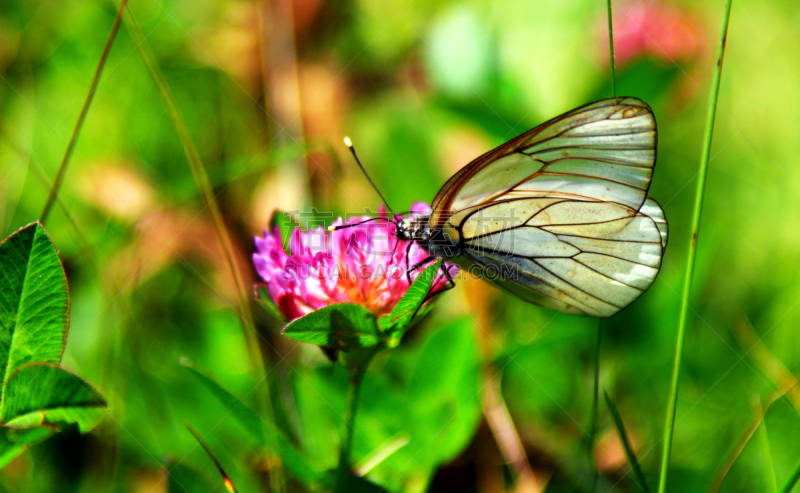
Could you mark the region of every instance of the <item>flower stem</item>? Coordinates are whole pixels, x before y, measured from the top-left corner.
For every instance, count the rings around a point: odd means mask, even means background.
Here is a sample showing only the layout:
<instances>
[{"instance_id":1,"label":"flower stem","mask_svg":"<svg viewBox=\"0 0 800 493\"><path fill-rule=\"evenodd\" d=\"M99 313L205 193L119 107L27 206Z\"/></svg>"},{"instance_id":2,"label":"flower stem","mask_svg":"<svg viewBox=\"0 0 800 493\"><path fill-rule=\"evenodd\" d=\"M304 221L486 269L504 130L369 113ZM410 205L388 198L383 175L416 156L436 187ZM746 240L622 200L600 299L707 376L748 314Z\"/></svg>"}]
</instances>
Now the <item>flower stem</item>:
<instances>
[{"instance_id":1,"label":"flower stem","mask_svg":"<svg viewBox=\"0 0 800 493\"><path fill-rule=\"evenodd\" d=\"M666 488L667 472L674 429L678 390L678 382L685 337L689 298L695 262L699 228L713 131L720 84L723 58L731 9L732 0L727 0L724 14L720 41L717 54L717 62L713 74L711 92L698 180L688 253L688 258L683 289L670 393L666 415L660 477L658 492L663 493Z\"/></svg>"},{"instance_id":2,"label":"flower stem","mask_svg":"<svg viewBox=\"0 0 800 493\"><path fill-rule=\"evenodd\" d=\"M336 491L340 492L343 491L348 477L350 473L350 458L355 427L355 421L358 405L358 401L363 377L366 372L366 364L361 368L356 369L351 377L346 397L346 411L345 418L341 432L341 444L340 444Z\"/></svg>"}]
</instances>

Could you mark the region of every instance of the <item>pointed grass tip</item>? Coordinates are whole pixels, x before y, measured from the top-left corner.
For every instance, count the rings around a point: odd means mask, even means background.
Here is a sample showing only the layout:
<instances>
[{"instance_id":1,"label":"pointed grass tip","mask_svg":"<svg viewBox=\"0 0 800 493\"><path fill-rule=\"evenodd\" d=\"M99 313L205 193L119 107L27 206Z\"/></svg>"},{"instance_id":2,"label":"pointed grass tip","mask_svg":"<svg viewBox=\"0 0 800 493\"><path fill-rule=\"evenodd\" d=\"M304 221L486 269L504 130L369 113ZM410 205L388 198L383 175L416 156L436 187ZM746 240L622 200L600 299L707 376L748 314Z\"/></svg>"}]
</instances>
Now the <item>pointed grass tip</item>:
<instances>
[{"instance_id":1,"label":"pointed grass tip","mask_svg":"<svg viewBox=\"0 0 800 493\"><path fill-rule=\"evenodd\" d=\"M186 423L185 426L201 446L212 461L217 469L227 490L232 493L238 493L233 482L227 474L217 458L213 452L208 446L204 440L190 424Z\"/></svg>"},{"instance_id":2,"label":"pointed grass tip","mask_svg":"<svg viewBox=\"0 0 800 493\"><path fill-rule=\"evenodd\" d=\"M232 481L227 477L226 476L223 480L224 484L228 491L232 493L237 491L236 490Z\"/></svg>"}]
</instances>

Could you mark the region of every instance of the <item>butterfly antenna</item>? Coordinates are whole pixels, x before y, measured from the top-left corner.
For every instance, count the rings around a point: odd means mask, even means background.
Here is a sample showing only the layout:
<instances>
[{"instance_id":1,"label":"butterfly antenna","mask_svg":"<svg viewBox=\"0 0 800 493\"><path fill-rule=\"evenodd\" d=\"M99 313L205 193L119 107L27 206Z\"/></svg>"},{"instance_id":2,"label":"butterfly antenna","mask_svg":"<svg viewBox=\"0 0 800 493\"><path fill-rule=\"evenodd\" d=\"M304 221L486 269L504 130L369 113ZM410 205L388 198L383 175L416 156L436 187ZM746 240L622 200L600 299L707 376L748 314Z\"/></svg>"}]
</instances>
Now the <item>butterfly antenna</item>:
<instances>
[{"instance_id":1,"label":"butterfly antenna","mask_svg":"<svg viewBox=\"0 0 800 493\"><path fill-rule=\"evenodd\" d=\"M343 224L332 226L327 227L328 231L336 231L362 225L367 223L372 222L379 220L385 220L392 223L389 219L381 217L376 217L355 223Z\"/></svg>"},{"instance_id":2,"label":"butterfly antenna","mask_svg":"<svg viewBox=\"0 0 800 493\"><path fill-rule=\"evenodd\" d=\"M364 175L377 193L380 197L389 212L394 218L395 214L383 195L368 174L358 157L355 150L349 137L345 137L344 141Z\"/></svg>"}]
</instances>

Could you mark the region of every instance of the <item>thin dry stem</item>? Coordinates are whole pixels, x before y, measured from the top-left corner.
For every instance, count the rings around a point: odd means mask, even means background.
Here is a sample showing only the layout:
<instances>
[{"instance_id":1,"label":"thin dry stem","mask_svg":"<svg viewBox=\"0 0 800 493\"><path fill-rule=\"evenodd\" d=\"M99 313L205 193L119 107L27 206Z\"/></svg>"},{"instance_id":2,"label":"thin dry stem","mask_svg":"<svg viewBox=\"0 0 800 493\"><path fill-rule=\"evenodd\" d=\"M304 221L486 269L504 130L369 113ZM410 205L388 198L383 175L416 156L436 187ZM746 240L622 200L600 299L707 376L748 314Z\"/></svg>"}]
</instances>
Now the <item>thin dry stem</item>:
<instances>
[{"instance_id":1,"label":"thin dry stem","mask_svg":"<svg viewBox=\"0 0 800 493\"><path fill-rule=\"evenodd\" d=\"M82 127L84 123L98 86L100 79L118 30L122 16L127 4L127 0L122 0L96 70L88 93L69 141L63 158L44 207L39 220L44 225L55 202L62 183L70 160L76 145Z\"/></svg>"},{"instance_id":2,"label":"thin dry stem","mask_svg":"<svg viewBox=\"0 0 800 493\"><path fill-rule=\"evenodd\" d=\"M550 477L538 474L531 468L521 439L506 406L501 394L500 383L497 373L491 365L487 364L484 371L484 390L482 404L484 414L500 451L502 455L515 477L515 486L513 491L517 493L538 493L543 491Z\"/></svg>"}]
</instances>

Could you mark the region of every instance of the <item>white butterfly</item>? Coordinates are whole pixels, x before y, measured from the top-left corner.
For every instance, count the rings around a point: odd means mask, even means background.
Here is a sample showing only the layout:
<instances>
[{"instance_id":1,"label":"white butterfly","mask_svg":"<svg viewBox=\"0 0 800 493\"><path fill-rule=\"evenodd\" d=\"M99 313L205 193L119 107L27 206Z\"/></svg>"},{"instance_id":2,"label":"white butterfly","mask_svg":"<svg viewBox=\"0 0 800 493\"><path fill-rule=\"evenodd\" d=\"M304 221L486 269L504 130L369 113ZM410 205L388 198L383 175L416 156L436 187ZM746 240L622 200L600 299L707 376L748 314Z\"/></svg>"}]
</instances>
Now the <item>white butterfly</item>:
<instances>
[{"instance_id":1,"label":"white butterfly","mask_svg":"<svg viewBox=\"0 0 800 493\"><path fill-rule=\"evenodd\" d=\"M397 237L415 240L432 255L455 263L468 271L492 269L500 275L488 281L533 303L572 314L609 317L626 307L651 285L659 271L667 239L667 223L662 208L647 195L656 159L657 123L649 106L637 98L604 99L563 114L478 157L449 179L433 200L431 215L397 224Z\"/></svg>"}]
</instances>

